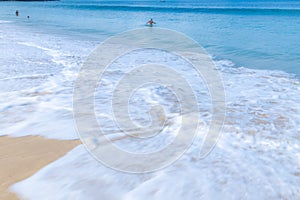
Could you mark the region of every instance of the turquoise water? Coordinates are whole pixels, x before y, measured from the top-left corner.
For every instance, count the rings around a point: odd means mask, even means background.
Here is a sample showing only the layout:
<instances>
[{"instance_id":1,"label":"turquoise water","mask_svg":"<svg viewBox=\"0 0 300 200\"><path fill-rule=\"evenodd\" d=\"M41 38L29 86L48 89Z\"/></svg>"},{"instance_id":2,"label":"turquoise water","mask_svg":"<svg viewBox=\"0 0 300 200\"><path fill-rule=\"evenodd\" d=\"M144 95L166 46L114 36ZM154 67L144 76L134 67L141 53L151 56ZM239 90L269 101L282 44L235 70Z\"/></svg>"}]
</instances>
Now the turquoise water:
<instances>
[{"instance_id":1,"label":"turquoise water","mask_svg":"<svg viewBox=\"0 0 300 200\"><path fill-rule=\"evenodd\" d=\"M41 32L59 34L69 37L79 37L85 40L92 40L101 41L108 37L126 30L144 27L146 21L150 18L154 18L158 27L168 28L182 32L191 37L205 47L207 51L217 59L231 60L237 68L243 66L249 68L279 70L300 76L300 1L253 1L247 2L213 1L200 3L196 1L168 1L164 2L154 1L98 1L67 0L54 2L0 2L0 20L8 20L18 25L32 28L32 32ZM21 15L16 19L14 13L18 9ZM26 16L30 16L29 21Z\"/></svg>"}]
</instances>

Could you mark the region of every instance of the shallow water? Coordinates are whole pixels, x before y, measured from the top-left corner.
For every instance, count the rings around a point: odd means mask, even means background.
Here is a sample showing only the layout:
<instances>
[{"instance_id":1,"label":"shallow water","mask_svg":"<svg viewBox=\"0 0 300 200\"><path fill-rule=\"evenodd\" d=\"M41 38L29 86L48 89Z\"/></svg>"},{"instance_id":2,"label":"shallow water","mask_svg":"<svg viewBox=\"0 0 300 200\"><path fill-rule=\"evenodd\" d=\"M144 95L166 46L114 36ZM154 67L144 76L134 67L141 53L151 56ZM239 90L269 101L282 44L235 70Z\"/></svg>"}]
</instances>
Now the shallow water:
<instances>
[{"instance_id":1,"label":"shallow water","mask_svg":"<svg viewBox=\"0 0 300 200\"><path fill-rule=\"evenodd\" d=\"M154 18L158 27L167 28L183 32L194 39L207 49L209 53L220 59L230 60L239 67L243 66L248 68L280 70L299 75L300 51L299 47L300 39L300 6L298 1L292 1L271 3L271 1L255 1L235 3L225 3L221 1L205 2L201 4L191 1L160 2L148 1L114 1L110 2L104 1L78 1L66 0L58 2L1 2L0 14L2 20L10 21L15 24L32 28L33 33L43 31L63 35L69 37L79 37L84 39L100 41L115 34L135 28L142 28L149 18ZM20 17L16 18L13 14L17 8L20 12ZM29 21L25 16L31 15Z\"/></svg>"}]
</instances>

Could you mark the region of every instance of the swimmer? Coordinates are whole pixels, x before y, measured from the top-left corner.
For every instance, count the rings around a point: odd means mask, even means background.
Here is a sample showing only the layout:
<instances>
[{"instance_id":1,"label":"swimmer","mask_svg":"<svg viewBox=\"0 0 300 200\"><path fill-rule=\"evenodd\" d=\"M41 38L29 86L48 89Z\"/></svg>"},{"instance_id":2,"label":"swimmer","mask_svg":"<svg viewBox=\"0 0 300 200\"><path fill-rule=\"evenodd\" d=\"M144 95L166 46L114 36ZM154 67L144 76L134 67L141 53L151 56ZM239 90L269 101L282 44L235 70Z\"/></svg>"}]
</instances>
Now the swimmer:
<instances>
[{"instance_id":1,"label":"swimmer","mask_svg":"<svg viewBox=\"0 0 300 200\"><path fill-rule=\"evenodd\" d=\"M152 17L146 24L149 24L150 27L154 26L153 25L153 24L157 24L153 21Z\"/></svg>"},{"instance_id":2,"label":"swimmer","mask_svg":"<svg viewBox=\"0 0 300 200\"><path fill-rule=\"evenodd\" d=\"M18 16L19 16L19 12L20 11L16 10L15 15Z\"/></svg>"}]
</instances>

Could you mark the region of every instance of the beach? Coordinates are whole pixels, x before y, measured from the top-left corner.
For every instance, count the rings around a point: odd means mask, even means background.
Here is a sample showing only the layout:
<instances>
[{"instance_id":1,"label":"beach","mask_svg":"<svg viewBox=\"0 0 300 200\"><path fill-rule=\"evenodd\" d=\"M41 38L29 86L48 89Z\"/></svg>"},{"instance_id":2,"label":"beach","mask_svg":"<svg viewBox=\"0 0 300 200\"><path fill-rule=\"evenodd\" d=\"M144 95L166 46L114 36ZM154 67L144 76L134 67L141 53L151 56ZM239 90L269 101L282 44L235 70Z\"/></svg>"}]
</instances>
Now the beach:
<instances>
[{"instance_id":1,"label":"beach","mask_svg":"<svg viewBox=\"0 0 300 200\"><path fill-rule=\"evenodd\" d=\"M300 127L300 54L300 4L294 1L279 2L261 1L231 3L220 1L211 2L179 1L170 2L134 1L123 2L66 0L46 2L0 2L0 159L1 199L59 200L70 199L163 199L300 199ZM181 96L189 102L192 95L196 99L198 111L197 116L198 124L193 142L175 161L168 165L147 173L134 173L112 167L88 150L100 148L103 143L95 133L82 138L81 126L86 124L84 136L96 129L87 122L87 116L94 116L95 124L112 143L122 151L133 154L143 154L159 152L174 141L185 117L193 116L195 110L184 112L174 88L181 88ZM201 63L190 45L181 55L157 48L145 43L146 39L140 35L123 37L129 41L141 41L146 48L135 48L113 59L99 78L92 95L78 90L78 80L87 61L106 42L117 35L130 30L147 30L159 47L173 46L171 42L155 33L158 28L172 32L167 39L179 34L198 44L213 64L211 71L218 75L221 79L209 79L198 72L184 56L189 56L195 62ZM223 111L214 105L211 88L215 80L222 82L224 97L224 121L220 122L222 129L212 149L205 158L198 157L210 131L214 119L213 111ZM160 133L147 138L137 139L140 131L152 126L153 108L163 125ZM169 84L161 85L157 82L138 86L131 91L126 90L140 80L146 80L152 72L158 77L164 75L160 80L171 80ZM181 76L179 80L157 68L151 72L137 68L149 64L169 68ZM133 78L121 83L130 99L122 99L122 95L113 100L121 79L134 72ZM103 55L117 55L117 51L128 48L124 39L109 46L112 51L104 51ZM123 124L134 125L133 134L124 134L118 123L126 115L133 123ZM76 113L79 108L90 108L85 99L93 95L92 113ZM182 40L174 42L179 53L186 43ZM106 158L120 160L113 152L107 150ZM120 115L119 104L128 103L127 110ZM192 93L182 89L182 80L186 80ZM151 27L145 25L151 17L156 24ZM91 74L84 83L89 85ZM162 108L164 116L156 110ZM17 9L20 16L14 16ZM142 77L137 75L144 72Z\"/></svg>"},{"instance_id":2,"label":"beach","mask_svg":"<svg viewBox=\"0 0 300 200\"><path fill-rule=\"evenodd\" d=\"M18 199L16 195L12 193L9 193L9 187L13 184L29 177L48 164L56 160L60 157L65 155L69 151L81 143L78 141L70 141L48 140L41 137L36 137L30 136L14 138L3 136L0 139L1 165L0 174L1 180L5 180L1 184L0 192L1 194L0 198L7 200Z\"/></svg>"}]
</instances>

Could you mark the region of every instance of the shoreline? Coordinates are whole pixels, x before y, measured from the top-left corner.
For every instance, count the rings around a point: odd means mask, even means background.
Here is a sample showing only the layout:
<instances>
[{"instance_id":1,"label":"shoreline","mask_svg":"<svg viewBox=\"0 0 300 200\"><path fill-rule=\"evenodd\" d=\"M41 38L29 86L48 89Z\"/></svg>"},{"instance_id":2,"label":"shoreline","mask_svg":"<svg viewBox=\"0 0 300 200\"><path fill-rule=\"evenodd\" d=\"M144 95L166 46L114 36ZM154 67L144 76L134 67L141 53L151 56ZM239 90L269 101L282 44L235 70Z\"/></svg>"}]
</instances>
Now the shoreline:
<instances>
[{"instance_id":1,"label":"shoreline","mask_svg":"<svg viewBox=\"0 0 300 200\"><path fill-rule=\"evenodd\" d=\"M81 144L80 140L60 140L48 139L38 136L11 137L7 136L0 136L0 179L4 181L0 184L0 199L7 200L12 200L19 199L17 194L10 192L9 189L12 185L27 178L31 176L50 163L58 159L80 144Z\"/></svg>"}]
</instances>

